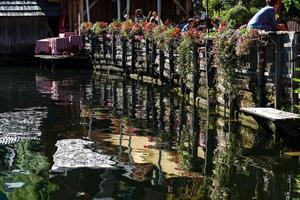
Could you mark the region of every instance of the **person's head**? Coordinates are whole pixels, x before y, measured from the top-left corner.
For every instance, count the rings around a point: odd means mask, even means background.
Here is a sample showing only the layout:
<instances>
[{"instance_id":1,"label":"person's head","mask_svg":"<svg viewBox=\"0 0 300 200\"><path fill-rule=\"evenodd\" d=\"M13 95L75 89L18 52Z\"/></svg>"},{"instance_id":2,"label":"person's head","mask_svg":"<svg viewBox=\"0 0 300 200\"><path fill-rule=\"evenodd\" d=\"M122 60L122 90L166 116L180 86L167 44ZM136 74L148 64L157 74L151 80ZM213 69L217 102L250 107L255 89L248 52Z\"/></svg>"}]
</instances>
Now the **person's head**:
<instances>
[{"instance_id":1,"label":"person's head","mask_svg":"<svg viewBox=\"0 0 300 200\"><path fill-rule=\"evenodd\" d=\"M154 17L158 16L157 15L157 14L154 10L152 13L153 18Z\"/></svg>"},{"instance_id":2,"label":"person's head","mask_svg":"<svg viewBox=\"0 0 300 200\"><path fill-rule=\"evenodd\" d=\"M274 7L275 11L276 10L278 9L280 4L280 0L266 0L266 4L270 6Z\"/></svg>"},{"instance_id":3,"label":"person's head","mask_svg":"<svg viewBox=\"0 0 300 200\"><path fill-rule=\"evenodd\" d=\"M142 9L136 9L135 12L135 16L142 16L143 14Z\"/></svg>"}]
</instances>

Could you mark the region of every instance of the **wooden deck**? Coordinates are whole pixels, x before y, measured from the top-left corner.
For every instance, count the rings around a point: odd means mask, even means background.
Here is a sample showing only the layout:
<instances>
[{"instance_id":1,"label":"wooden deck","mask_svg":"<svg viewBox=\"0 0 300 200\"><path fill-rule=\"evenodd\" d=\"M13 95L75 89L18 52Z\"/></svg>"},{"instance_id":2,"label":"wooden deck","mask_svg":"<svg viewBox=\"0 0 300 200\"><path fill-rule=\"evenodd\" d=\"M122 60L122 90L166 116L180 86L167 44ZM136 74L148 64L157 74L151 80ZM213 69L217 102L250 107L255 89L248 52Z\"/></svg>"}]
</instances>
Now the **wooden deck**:
<instances>
[{"instance_id":1,"label":"wooden deck","mask_svg":"<svg viewBox=\"0 0 300 200\"><path fill-rule=\"evenodd\" d=\"M239 110L249 115L254 116L261 117L272 121L285 120L293 120L300 119L300 115L295 113L287 112L272 108L242 108Z\"/></svg>"},{"instance_id":2,"label":"wooden deck","mask_svg":"<svg viewBox=\"0 0 300 200\"><path fill-rule=\"evenodd\" d=\"M296 145L298 146L300 142L300 115L295 113L287 112L272 108L268 108L262 107L264 108L241 108L240 111L254 118L257 123L269 134L274 134L275 132L275 138L277 139L281 139L288 144L292 145ZM272 121L275 126L275 130L272 129L270 125L270 121L271 123Z\"/></svg>"},{"instance_id":3,"label":"wooden deck","mask_svg":"<svg viewBox=\"0 0 300 200\"><path fill-rule=\"evenodd\" d=\"M64 55L35 55L35 59L36 58L40 60L40 66L43 67L47 67L49 66L53 68L60 67L60 68L67 67L86 67L90 68L91 67L91 63L89 57L87 56L82 56Z\"/></svg>"}]
</instances>

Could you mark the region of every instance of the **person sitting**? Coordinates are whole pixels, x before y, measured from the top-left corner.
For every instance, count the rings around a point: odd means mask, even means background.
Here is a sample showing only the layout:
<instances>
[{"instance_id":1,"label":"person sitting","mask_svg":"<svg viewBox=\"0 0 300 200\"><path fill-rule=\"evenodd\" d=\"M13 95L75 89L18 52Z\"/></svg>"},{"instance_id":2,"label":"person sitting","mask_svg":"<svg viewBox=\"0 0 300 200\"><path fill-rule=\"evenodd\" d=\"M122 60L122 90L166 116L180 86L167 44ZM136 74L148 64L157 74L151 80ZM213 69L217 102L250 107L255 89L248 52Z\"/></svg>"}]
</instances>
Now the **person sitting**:
<instances>
[{"instance_id":1,"label":"person sitting","mask_svg":"<svg viewBox=\"0 0 300 200\"><path fill-rule=\"evenodd\" d=\"M143 14L143 13L142 9L137 9L136 8L135 13L134 21L138 23L143 22L147 19L146 18Z\"/></svg>"},{"instance_id":2,"label":"person sitting","mask_svg":"<svg viewBox=\"0 0 300 200\"><path fill-rule=\"evenodd\" d=\"M249 28L262 30L269 31L276 31L281 29L281 27L277 25L276 18L276 13L278 9L280 4L280 0L266 0L267 5L263 8L258 11L251 19L248 23L247 26Z\"/></svg>"},{"instance_id":3,"label":"person sitting","mask_svg":"<svg viewBox=\"0 0 300 200\"><path fill-rule=\"evenodd\" d=\"M187 24L183 26L185 27L182 28L182 32L186 32L191 28L194 26L194 19L193 18L189 18Z\"/></svg>"},{"instance_id":4,"label":"person sitting","mask_svg":"<svg viewBox=\"0 0 300 200\"><path fill-rule=\"evenodd\" d=\"M157 24L163 25L161 24L163 24L161 20L159 18L156 12L154 11L153 11L149 21L152 23Z\"/></svg>"}]
</instances>

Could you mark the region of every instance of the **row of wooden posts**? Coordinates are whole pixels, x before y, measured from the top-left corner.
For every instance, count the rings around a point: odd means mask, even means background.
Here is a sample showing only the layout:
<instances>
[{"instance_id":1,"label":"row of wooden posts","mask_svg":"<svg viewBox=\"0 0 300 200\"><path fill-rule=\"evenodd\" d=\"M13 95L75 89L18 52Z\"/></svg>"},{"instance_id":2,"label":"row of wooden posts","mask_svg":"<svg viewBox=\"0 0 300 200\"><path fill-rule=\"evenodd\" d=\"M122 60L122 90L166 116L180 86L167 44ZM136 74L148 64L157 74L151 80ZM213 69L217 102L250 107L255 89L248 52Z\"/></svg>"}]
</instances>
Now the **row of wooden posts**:
<instances>
[{"instance_id":1,"label":"row of wooden posts","mask_svg":"<svg viewBox=\"0 0 300 200\"><path fill-rule=\"evenodd\" d=\"M238 100L238 102L228 100L228 94L224 91L218 92L220 89L217 83L222 77L215 75L219 67L214 65L212 52L213 44L213 40L206 40L199 44L193 44L190 52L192 56L192 65L193 69L187 81L183 82L181 76L178 72L178 55L176 42L172 42L165 48L152 41L135 38L125 39L117 35L103 33L101 37L88 37L91 45L90 54L95 64L105 65L111 65L120 69L126 74L131 76L135 74L137 79L143 79L151 77L152 82L159 82L175 87L180 87L182 93L188 93L195 104L207 106L218 105L221 110L227 107L235 107L231 112L237 107L231 105L244 106L243 97ZM297 87L296 83L292 80L297 76L295 69L298 63L292 60L300 54L300 40L299 33L293 33L269 33L268 46L253 46L250 50L250 54L239 59L237 64L242 65L244 70L235 72L243 79L244 86L243 93L247 94L251 93L252 99L245 99L250 106L255 107L273 106L281 110L288 99L291 105L296 105L298 101L298 96L294 91ZM210 97L210 89L215 89L215 97ZM272 89L276 90L273 93Z\"/></svg>"}]
</instances>

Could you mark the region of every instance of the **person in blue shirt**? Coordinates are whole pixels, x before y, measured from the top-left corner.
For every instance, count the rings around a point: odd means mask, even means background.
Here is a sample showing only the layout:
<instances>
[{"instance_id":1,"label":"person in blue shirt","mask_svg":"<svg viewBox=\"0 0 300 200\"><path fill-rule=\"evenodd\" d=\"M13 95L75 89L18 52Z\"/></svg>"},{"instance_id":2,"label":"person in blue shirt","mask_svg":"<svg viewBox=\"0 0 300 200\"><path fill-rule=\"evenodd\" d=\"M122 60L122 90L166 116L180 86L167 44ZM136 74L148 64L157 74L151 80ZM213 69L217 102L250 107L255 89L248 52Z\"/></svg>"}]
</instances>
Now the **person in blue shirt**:
<instances>
[{"instance_id":1,"label":"person in blue shirt","mask_svg":"<svg viewBox=\"0 0 300 200\"><path fill-rule=\"evenodd\" d=\"M278 29L277 23L276 20L276 13L278 9L280 4L280 0L266 0L267 5L256 13L251 19L248 23L247 27L254 29L258 29L268 31L277 31Z\"/></svg>"},{"instance_id":2,"label":"person in blue shirt","mask_svg":"<svg viewBox=\"0 0 300 200\"><path fill-rule=\"evenodd\" d=\"M187 24L184 25L182 29L182 32L187 32L191 27L192 29L192 27L194 23L194 19L193 18L189 18Z\"/></svg>"}]
</instances>

